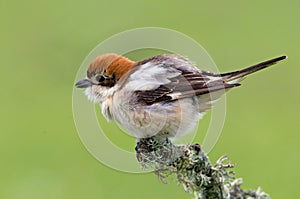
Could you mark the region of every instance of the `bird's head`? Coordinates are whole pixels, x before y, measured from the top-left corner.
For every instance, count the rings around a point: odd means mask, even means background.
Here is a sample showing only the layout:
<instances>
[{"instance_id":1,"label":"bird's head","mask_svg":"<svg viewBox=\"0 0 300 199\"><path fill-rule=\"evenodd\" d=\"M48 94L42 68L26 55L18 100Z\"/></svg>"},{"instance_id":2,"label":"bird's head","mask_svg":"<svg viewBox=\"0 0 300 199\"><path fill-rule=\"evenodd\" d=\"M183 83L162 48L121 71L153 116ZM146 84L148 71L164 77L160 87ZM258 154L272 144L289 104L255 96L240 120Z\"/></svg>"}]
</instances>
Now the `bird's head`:
<instances>
[{"instance_id":1,"label":"bird's head","mask_svg":"<svg viewBox=\"0 0 300 199\"><path fill-rule=\"evenodd\" d=\"M86 88L86 93L90 100L95 101L95 102L100 101L112 92L118 83L125 79L130 71L134 66L137 63L122 56L115 54L105 54L98 57L92 61L88 68L86 77L78 81L75 85L78 88Z\"/></svg>"}]
</instances>

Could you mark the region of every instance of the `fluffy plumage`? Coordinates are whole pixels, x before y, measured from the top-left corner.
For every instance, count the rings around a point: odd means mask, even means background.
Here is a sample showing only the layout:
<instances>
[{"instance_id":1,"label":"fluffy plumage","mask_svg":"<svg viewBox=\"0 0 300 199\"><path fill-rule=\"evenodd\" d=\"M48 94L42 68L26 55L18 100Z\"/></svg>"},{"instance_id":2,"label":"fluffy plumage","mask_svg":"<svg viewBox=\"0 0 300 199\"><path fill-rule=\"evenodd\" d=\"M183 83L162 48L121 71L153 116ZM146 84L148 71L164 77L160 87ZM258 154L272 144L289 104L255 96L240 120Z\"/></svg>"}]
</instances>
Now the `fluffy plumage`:
<instances>
[{"instance_id":1,"label":"fluffy plumage","mask_svg":"<svg viewBox=\"0 0 300 199\"><path fill-rule=\"evenodd\" d=\"M87 72L87 77L76 84L77 87L85 87L88 98L96 103L100 104L103 114L107 120L114 120L121 124L127 131L137 138L142 138L152 136L157 134L169 137L176 137L184 135L194 128L198 121L225 91L240 85L239 81L245 76L252 73L267 67L277 62L286 58L286 55L260 63L242 70L221 74L216 74L200 70L183 57L173 54L166 54L160 55L138 62L132 61L122 56L114 54L105 54L95 59L90 65Z\"/></svg>"}]
</instances>

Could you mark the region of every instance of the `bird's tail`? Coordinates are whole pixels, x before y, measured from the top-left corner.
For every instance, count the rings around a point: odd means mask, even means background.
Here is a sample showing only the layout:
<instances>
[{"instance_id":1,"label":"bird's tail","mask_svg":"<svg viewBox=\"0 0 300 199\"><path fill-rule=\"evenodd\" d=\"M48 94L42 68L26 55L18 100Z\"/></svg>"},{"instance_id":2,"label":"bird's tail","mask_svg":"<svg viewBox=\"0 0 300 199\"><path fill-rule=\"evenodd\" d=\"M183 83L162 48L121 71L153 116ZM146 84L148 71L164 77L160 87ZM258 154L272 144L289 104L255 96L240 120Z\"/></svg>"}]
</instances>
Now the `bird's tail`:
<instances>
[{"instance_id":1,"label":"bird's tail","mask_svg":"<svg viewBox=\"0 0 300 199\"><path fill-rule=\"evenodd\" d=\"M279 56L281 57L274 58L257 64L246 68L244 69L232 72L226 73L221 74L221 77L223 77L224 81L228 83L237 83L244 77L257 71L261 70L270 66L277 63L278 62L287 58L287 56Z\"/></svg>"}]
</instances>

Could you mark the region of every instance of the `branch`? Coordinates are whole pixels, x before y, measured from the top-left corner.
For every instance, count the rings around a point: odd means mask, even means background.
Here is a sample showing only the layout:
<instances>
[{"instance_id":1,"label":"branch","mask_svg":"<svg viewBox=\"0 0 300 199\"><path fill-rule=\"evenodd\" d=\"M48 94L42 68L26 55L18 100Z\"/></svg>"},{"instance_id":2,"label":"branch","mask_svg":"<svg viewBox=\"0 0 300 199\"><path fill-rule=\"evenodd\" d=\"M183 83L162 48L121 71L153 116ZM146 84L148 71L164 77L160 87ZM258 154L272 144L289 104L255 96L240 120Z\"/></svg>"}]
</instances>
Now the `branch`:
<instances>
[{"instance_id":1,"label":"branch","mask_svg":"<svg viewBox=\"0 0 300 199\"><path fill-rule=\"evenodd\" d=\"M252 190L246 191L241 188L242 182L242 178L236 179L232 170L231 170L234 166L228 159L226 156L221 156L214 166L211 164L207 155L202 150L199 144L189 145L173 145L170 140L166 138L160 138L155 136L153 137L140 139L137 143L136 150L138 160L143 168L152 168L157 176L164 182L167 182L168 178L175 175L178 181L187 193L194 194L195 199L269 199L270 197L259 188L256 190Z\"/></svg>"}]
</instances>

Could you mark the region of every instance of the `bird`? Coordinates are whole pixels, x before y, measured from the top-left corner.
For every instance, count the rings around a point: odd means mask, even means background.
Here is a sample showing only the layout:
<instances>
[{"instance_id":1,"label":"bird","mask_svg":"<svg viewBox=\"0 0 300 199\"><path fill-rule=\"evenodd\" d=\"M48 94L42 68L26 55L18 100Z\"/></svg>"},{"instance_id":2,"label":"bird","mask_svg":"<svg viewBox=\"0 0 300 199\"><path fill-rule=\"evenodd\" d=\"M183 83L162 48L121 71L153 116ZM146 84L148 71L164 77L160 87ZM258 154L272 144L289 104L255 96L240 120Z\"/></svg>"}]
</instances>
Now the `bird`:
<instances>
[{"instance_id":1,"label":"bird","mask_svg":"<svg viewBox=\"0 0 300 199\"><path fill-rule=\"evenodd\" d=\"M240 82L248 75L268 67L288 57L284 55L271 59L240 70L218 74L199 69L187 58L183 56L175 54L160 54L141 61L133 61L121 55L113 53L108 53L97 57L92 61L88 67L86 77L78 81L75 85L78 88L85 88L84 92L88 99L93 102L100 105L101 111L107 121L114 121L118 123L129 133L138 140L154 136L173 139L181 137L192 131L205 114L218 100L225 92L241 85Z\"/></svg>"}]
</instances>

